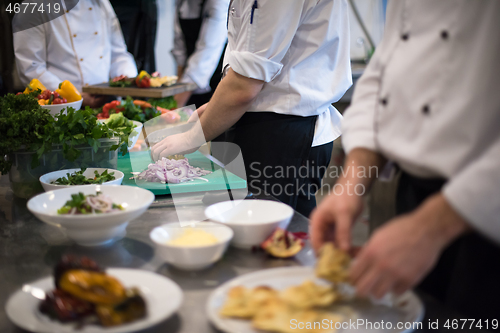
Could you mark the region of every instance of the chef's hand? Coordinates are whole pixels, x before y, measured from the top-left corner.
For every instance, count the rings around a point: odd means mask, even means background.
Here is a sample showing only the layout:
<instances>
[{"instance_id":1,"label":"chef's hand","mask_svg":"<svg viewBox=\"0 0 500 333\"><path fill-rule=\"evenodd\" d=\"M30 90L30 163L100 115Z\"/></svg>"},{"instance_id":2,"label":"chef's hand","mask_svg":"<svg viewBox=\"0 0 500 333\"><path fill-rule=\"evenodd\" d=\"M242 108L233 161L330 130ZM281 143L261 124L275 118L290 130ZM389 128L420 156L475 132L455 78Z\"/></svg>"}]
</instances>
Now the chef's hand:
<instances>
[{"instance_id":1,"label":"chef's hand","mask_svg":"<svg viewBox=\"0 0 500 333\"><path fill-rule=\"evenodd\" d=\"M350 271L351 281L355 287L359 296L366 296L371 295L380 298L390 291L400 294L418 284L435 265L443 249L457 237L468 230L468 225L454 210L448 203L441 193L428 199L417 209L411 213L394 218L376 231L359 253L352 265Z\"/></svg>"},{"instance_id":2,"label":"chef's hand","mask_svg":"<svg viewBox=\"0 0 500 333\"><path fill-rule=\"evenodd\" d=\"M362 173L364 177L358 177L359 174L358 169L363 171L375 169L376 170L385 164L385 160L379 153L363 148L355 148L348 155L345 161L343 170L347 171L341 176L335 185L331 194L323 200L316 210L311 215L311 220L310 233L312 246L316 254L325 242L332 241L341 249L345 251L351 250L351 228L355 221L362 211L363 204L362 197L356 193L362 194L367 192L378 172L372 173L372 171Z\"/></svg>"},{"instance_id":3,"label":"chef's hand","mask_svg":"<svg viewBox=\"0 0 500 333\"><path fill-rule=\"evenodd\" d=\"M192 153L196 151L202 144L199 145L195 143L189 130L188 132L171 135L167 137L152 147L151 152L151 156L154 162L164 157L166 158L171 155L181 154L184 155Z\"/></svg>"},{"instance_id":4,"label":"chef's hand","mask_svg":"<svg viewBox=\"0 0 500 333\"><path fill-rule=\"evenodd\" d=\"M351 242L351 228L355 221L362 211L363 205L362 197L355 194L352 189L348 190L353 184L344 178L341 178L335 185L342 190L341 194L337 194L341 190L335 191L323 200L311 215L310 233L313 249L317 252L325 242L334 242L336 246L345 251L350 250Z\"/></svg>"},{"instance_id":5,"label":"chef's hand","mask_svg":"<svg viewBox=\"0 0 500 333\"><path fill-rule=\"evenodd\" d=\"M82 107L88 106L92 108L98 108L104 105L109 97L107 96L96 95L92 95L84 92L81 94L83 99L82 103Z\"/></svg>"}]
</instances>

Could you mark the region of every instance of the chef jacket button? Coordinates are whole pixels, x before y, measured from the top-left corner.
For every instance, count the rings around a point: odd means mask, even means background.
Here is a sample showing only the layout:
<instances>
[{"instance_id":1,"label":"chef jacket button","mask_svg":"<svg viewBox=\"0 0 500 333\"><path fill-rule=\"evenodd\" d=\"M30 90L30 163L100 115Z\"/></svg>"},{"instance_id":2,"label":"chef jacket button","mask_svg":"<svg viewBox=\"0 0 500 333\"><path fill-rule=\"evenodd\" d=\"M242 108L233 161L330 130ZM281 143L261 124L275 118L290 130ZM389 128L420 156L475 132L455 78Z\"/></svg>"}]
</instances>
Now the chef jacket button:
<instances>
[{"instance_id":1,"label":"chef jacket button","mask_svg":"<svg viewBox=\"0 0 500 333\"><path fill-rule=\"evenodd\" d=\"M69 13L69 10L66 10L66 13Z\"/></svg>"},{"instance_id":2,"label":"chef jacket button","mask_svg":"<svg viewBox=\"0 0 500 333\"><path fill-rule=\"evenodd\" d=\"M78 36L75 34L72 36L75 38Z\"/></svg>"},{"instance_id":3,"label":"chef jacket button","mask_svg":"<svg viewBox=\"0 0 500 333\"><path fill-rule=\"evenodd\" d=\"M448 31L444 30L441 32L441 37L443 40L447 40L449 36Z\"/></svg>"},{"instance_id":4,"label":"chef jacket button","mask_svg":"<svg viewBox=\"0 0 500 333\"><path fill-rule=\"evenodd\" d=\"M380 101L381 104L385 106L386 106L388 102L387 99L388 98L382 98Z\"/></svg>"},{"instance_id":5,"label":"chef jacket button","mask_svg":"<svg viewBox=\"0 0 500 333\"><path fill-rule=\"evenodd\" d=\"M97 35L98 35L98 34L97 30L94 34Z\"/></svg>"},{"instance_id":6,"label":"chef jacket button","mask_svg":"<svg viewBox=\"0 0 500 333\"><path fill-rule=\"evenodd\" d=\"M429 105L424 105L422 108L422 113L426 115L428 115L430 113L430 109Z\"/></svg>"},{"instance_id":7,"label":"chef jacket button","mask_svg":"<svg viewBox=\"0 0 500 333\"><path fill-rule=\"evenodd\" d=\"M83 58L80 58L80 61L83 61Z\"/></svg>"},{"instance_id":8,"label":"chef jacket button","mask_svg":"<svg viewBox=\"0 0 500 333\"><path fill-rule=\"evenodd\" d=\"M100 59L104 58L102 57L104 56L100 56Z\"/></svg>"},{"instance_id":9,"label":"chef jacket button","mask_svg":"<svg viewBox=\"0 0 500 333\"><path fill-rule=\"evenodd\" d=\"M409 39L409 34L408 33L404 33L401 37L403 41L404 40L405 41Z\"/></svg>"},{"instance_id":10,"label":"chef jacket button","mask_svg":"<svg viewBox=\"0 0 500 333\"><path fill-rule=\"evenodd\" d=\"M92 7L89 7L89 10L92 10Z\"/></svg>"}]
</instances>

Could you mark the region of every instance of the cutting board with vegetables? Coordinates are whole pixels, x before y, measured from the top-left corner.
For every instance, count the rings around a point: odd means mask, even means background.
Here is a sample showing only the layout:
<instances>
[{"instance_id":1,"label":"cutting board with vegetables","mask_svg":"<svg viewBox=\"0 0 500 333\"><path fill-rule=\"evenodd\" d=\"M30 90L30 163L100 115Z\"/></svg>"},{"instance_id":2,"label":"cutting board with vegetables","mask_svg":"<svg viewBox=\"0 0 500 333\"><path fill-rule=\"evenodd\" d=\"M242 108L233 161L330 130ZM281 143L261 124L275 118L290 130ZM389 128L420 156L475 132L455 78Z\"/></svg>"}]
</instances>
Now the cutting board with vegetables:
<instances>
[{"instance_id":1,"label":"cutting board with vegetables","mask_svg":"<svg viewBox=\"0 0 500 333\"><path fill-rule=\"evenodd\" d=\"M139 152L130 152L123 156L119 156L117 168L125 174L122 185L138 186L150 190L156 195L162 195L176 193L184 193L199 192L232 189L230 190L246 188L247 184L245 180L222 168L212 162L200 153L196 152L192 154L186 155L190 165L211 171L212 173L202 177L209 181L197 179L190 181L177 184L165 184L141 181L134 179L129 179L134 175L130 172L140 172L146 169L150 163L153 163L151 159L149 150Z\"/></svg>"},{"instance_id":2,"label":"cutting board with vegetables","mask_svg":"<svg viewBox=\"0 0 500 333\"><path fill-rule=\"evenodd\" d=\"M91 94L105 95L124 96L130 96L146 98L159 98L171 96L187 91L192 91L197 88L196 84L188 84L178 83L171 86L154 88L122 87L110 87L108 83L103 83L101 84L86 86L82 88L83 92Z\"/></svg>"}]
</instances>

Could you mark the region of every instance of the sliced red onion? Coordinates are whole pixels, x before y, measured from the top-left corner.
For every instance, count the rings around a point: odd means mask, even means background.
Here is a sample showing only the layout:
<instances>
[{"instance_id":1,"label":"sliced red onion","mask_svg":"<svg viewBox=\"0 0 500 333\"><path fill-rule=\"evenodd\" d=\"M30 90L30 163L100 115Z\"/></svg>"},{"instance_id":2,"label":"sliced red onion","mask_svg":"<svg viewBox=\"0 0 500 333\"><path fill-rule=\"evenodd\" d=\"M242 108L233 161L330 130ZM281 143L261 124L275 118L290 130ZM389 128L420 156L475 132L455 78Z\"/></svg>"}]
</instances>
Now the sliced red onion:
<instances>
[{"instance_id":1,"label":"sliced red onion","mask_svg":"<svg viewBox=\"0 0 500 333\"><path fill-rule=\"evenodd\" d=\"M142 172L137 176L138 179L145 180L149 182L170 183L178 183L188 181L195 179L200 179L200 177L213 173L210 171L204 170L200 168L191 166L186 158L178 160L163 158L162 159L153 164L149 164L148 168ZM204 179L202 180L209 181Z\"/></svg>"}]
</instances>

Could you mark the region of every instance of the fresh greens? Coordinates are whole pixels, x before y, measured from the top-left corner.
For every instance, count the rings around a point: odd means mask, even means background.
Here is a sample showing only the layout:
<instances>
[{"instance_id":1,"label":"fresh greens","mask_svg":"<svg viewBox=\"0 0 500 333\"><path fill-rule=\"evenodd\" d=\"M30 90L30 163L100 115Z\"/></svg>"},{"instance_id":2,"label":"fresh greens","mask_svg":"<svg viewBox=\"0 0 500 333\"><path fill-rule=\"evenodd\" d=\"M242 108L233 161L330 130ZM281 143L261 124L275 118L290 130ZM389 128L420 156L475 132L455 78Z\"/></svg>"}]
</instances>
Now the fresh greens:
<instances>
[{"instance_id":1,"label":"fresh greens","mask_svg":"<svg viewBox=\"0 0 500 333\"><path fill-rule=\"evenodd\" d=\"M127 142L131 135L133 136L138 134L136 130L133 129L137 126L133 122L127 119L123 114L124 113L118 112L120 113L111 114L108 121L106 123L107 127L115 132L115 136L119 136L123 142ZM123 151L123 146L122 149Z\"/></svg>"},{"instance_id":2,"label":"fresh greens","mask_svg":"<svg viewBox=\"0 0 500 333\"><path fill-rule=\"evenodd\" d=\"M152 98L148 99L148 102L155 107L159 107L164 108L169 110L176 109L177 107L177 103L173 96L168 96L170 97L158 98Z\"/></svg>"},{"instance_id":3,"label":"fresh greens","mask_svg":"<svg viewBox=\"0 0 500 333\"><path fill-rule=\"evenodd\" d=\"M128 96L123 104L124 109L122 112L124 116L130 120L135 120L143 123L153 118L157 117L161 115L161 111L159 111L155 108L147 108L143 110L141 107L134 104L132 97Z\"/></svg>"},{"instance_id":4,"label":"fresh greens","mask_svg":"<svg viewBox=\"0 0 500 333\"><path fill-rule=\"evenodd\" d=\"M61 177L51 183L57 185L80 185L97 184L101 184L105 182L111 181L116 179L114 175L114 172L108 173L108 170L105 170L101 175L96 169L94 172L94 178L88 178L83 174L86 170L86 168L80 168L82 169L71 174L67 172L66 177Z\"/></svg>"},{"instance_id":5,"label":"fresh greens","mask_svg":"<svg viewBox=\"0 0 500 333\"><path fill-rule=\"evenodd\" d=\"M113 203L110 197L98 192L94 195L86 195L80 191L78 194L72 194L71 199L66 202L64 206L58 209L57 213L61 215L70 215L93 214L108 213L116 211L125 210L121 205Z\"/></svg>"},{"instance_id":6,"label":"fresh greens","mask_svg":"<svg viewBox=\"0 0 500 333\"><path fill-rule=\"evenodd\" d=\"M36 97L40 90L32 93L19 95L9 94L0 98L0 172L5 175L12 167L12 161L3 157L23 148L27 151L36 151L31 164L31 169L39 166L39 160L43 155L51 152L54 146L61 145L64 159L71 162L79 158L82 153L77 146L91 146L95 154L101 146L100 139L118 138L118 143L111 146L111 151L119 148L124 156L128 150L128 137L133 131L133 124L123 123L119 128L113 129L97 120L93 110L89 108L77 111L70 106L55 117L51 116L48 110L41 107L38 103Z\"/></svg>"},{"instance_id":7,"label":"fresh greens","mask_svg":"<svg viewBox=\"0 0 500 333\"><path fill-rule=\"evenodd\" d=\"M48 135L48 130L47 126L54 120L47 109L43 109L38 103L36 96L42 92L38 90L29 94L22 94L18 95L10 94L0 98L0 172L5 175L10 169L12 163L3 157L8 155L12 152L24 147L28 150L33 149L39 149L44 137Z\"/></svg>"}]
</instances>

